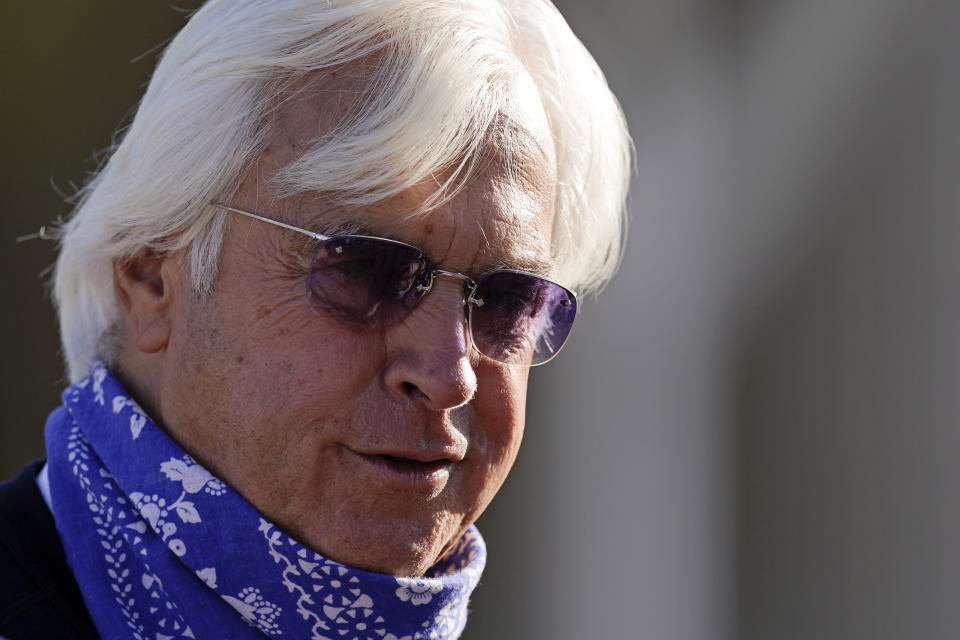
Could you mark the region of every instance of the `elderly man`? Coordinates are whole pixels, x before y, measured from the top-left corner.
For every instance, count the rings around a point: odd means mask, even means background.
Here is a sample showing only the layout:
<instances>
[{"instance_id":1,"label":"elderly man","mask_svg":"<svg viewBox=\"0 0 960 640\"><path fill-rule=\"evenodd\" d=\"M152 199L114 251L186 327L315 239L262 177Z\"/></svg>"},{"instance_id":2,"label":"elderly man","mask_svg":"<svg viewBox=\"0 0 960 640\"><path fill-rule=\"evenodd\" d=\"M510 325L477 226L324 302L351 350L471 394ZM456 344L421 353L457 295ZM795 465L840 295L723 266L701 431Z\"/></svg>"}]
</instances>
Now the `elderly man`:
<instances>
[{"instance_id":1,"label":"elderly man","mask_svg":"<svg viewBox=\"0 0 960 640\"><path fill-rule=\"evenodd\" d=\"M611 275L619 258L630 149L622 114L593 61L546 0L213 0L197 12L165 51L131 126L62 229L55 292L71 384L46 426L46 466L33 465L3 489L5 551L5 603L21 598L19 608L5 612L0 633L14 637L195 638L456 638L465 626L467 601L484 565L486 547L473 525L506 477L521 442L529 367L549 361L565 342L577 312L576 291L596 289Z\"/></svg>"}]
</instances>

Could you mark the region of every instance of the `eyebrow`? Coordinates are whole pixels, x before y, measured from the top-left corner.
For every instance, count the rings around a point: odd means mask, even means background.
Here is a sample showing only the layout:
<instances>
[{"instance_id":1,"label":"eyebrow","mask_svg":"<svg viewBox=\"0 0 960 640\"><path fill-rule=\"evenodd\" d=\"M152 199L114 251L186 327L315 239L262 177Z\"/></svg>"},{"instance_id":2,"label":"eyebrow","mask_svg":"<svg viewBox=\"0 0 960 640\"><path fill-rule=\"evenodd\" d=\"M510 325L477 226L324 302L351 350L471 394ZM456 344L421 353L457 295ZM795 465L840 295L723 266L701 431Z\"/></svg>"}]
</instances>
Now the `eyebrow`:
<instances>
[{"instance_id":1,"label":"eyebrow","mask_svg":"<svg viewBox=\"0 0 960 640\"><path fill-rule=\"evenodd\" d=\"M550 276L554 270L556 264L553 260L530 256L522 256L496 262L492 267L485 270L487 272L502 269L521 271L546 278Z\"/></svg>"},{"instance_id":2,"label":"eyebrow","mask_svg":"<svg viewBox=\"0 0 960 640\"><path fill-rule=\"evenodd\" d=\"M325 234L232 207L219 202L210 203L223 209L287 229L309 237L315 242L322 242L338 235L361 235L392 240L361 225L351 221L341 221L327 226ZM485 273L501 269L521 271L544 277L548 277L553 271L556 263L551 259L545 259L529 255L494 262L489 268L484 269L480 273ZM436 261L423 249L414 245L409 245L423 252L436 265Z\"/></svg>"},{"instance_id":3,"label":"eyebrow","mask_svg":"<svg viewBox=\"0 0 960 640\"><path fill-rule=\"evenodd\" d=\"M531 253L492 261L473 274L478 275L501 269L520 271L547 278L554 272L556 264L554 260ZM326 236L353 235L366 236L401 242L409 245L423 252L435 267L439 266L439 262L424 248L381 232L357 219L340 219L324 224L310 223L311 228L322 227Z\"/></svg>"}]
</instances>

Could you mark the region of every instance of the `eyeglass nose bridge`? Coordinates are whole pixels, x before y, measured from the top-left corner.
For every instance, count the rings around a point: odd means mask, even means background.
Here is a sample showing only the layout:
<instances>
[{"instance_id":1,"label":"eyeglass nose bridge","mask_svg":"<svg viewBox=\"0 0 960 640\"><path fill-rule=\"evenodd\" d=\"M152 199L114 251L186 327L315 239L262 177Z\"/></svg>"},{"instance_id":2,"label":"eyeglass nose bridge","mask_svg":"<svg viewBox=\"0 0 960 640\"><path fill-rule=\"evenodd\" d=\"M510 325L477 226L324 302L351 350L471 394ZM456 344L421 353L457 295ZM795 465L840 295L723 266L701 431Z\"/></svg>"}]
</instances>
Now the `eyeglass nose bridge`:
<instances>
[{"instance_id":1,"label":"eyeglass nose bridge","mask_svg":"<svg viewBox=\"0 0 960 640\"><path fill-rule=\"evenodd\" d=\"M432 288L435 278L443 276L462 280L465 284L463 300L464 305L472 304L478 307L484 304L483 300L474 296L477 285L476 281L464 274L440 269L435 269L430 272L430 278L425 285L417 285L416 290L420 293L420 297L425 296Z\"/></svg>"}]
</instances>

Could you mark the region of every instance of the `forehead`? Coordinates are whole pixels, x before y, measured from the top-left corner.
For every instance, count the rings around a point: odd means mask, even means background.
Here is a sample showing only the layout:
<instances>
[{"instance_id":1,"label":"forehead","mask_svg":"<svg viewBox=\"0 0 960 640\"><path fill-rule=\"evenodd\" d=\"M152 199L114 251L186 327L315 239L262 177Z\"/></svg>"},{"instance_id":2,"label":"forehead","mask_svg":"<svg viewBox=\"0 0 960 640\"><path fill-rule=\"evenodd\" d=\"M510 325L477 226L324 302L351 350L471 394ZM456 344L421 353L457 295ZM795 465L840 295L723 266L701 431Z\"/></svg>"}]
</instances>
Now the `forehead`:
<instances>
[{"instance_id":1,"label":"forehead","mask_svg":"<svg viewBox=\"0 0 960 640\"><path fill-rule=\"evenodd\" d=\"M512 185L504 187L500 180L478 178L469 184L448 204L428 213L411 218L398 217L397 212L403 209L390 201L357 213L359 232L400 240L423 249L437 266L467 273L478 273L500 267L523 270L548 275L553 269L550 253L552 210L539 195L542 191L525 191ZM404 194L400 198L405 200L414 198Z\"/></svg>"},{"instance_id":2,"label":"forehead","mask_svg":"<svg viewBox=\"0 0 960 640\"><path fill-rule=\"evenodd\" d=\"M556 171L552 136L536 88L526 72L519 74L488 134L471 157L458 160L464 163L466 178L437 206L424 213L421 208L450 176L452 169L442 169L430 177L374 204L360 207L344 207L337 204L337 194L320 192L304 193L278 200L271 198L271 215L306 228L321 231L344 228L401 240L423 248L434 261L449 269L483 270L497 265L535 271L550 271L550 249ZM359 76L324 77L323 90L316 90L316 83L309 85L310 91L295 90L276 113L268 144L254 171L244 182L240 196L256 182L254 190L262 212L265 192L270 190L269 177L298 158L325 132L324 123L340 121L350 110Z\"/></svg>"}]
</instances>

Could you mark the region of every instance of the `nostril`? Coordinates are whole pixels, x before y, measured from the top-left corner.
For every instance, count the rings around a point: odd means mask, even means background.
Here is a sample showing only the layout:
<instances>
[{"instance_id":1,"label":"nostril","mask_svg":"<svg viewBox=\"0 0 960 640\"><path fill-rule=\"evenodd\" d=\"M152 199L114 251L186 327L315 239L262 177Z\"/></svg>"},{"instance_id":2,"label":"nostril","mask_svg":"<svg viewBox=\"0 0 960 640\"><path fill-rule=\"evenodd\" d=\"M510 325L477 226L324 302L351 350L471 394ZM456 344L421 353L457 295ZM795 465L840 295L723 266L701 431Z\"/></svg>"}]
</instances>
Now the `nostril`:
<instances>
[{"instance_id":1,"label":"nostril","mask_svg":"<svg viewBox=\"0 0 960 640\"><path fill-rule=\"evenodd\" d=\"M408 381L404 381L402 384L403 391L409 395L413 395L418 389L416 385Z\"/></svg>"}]
</instances>

